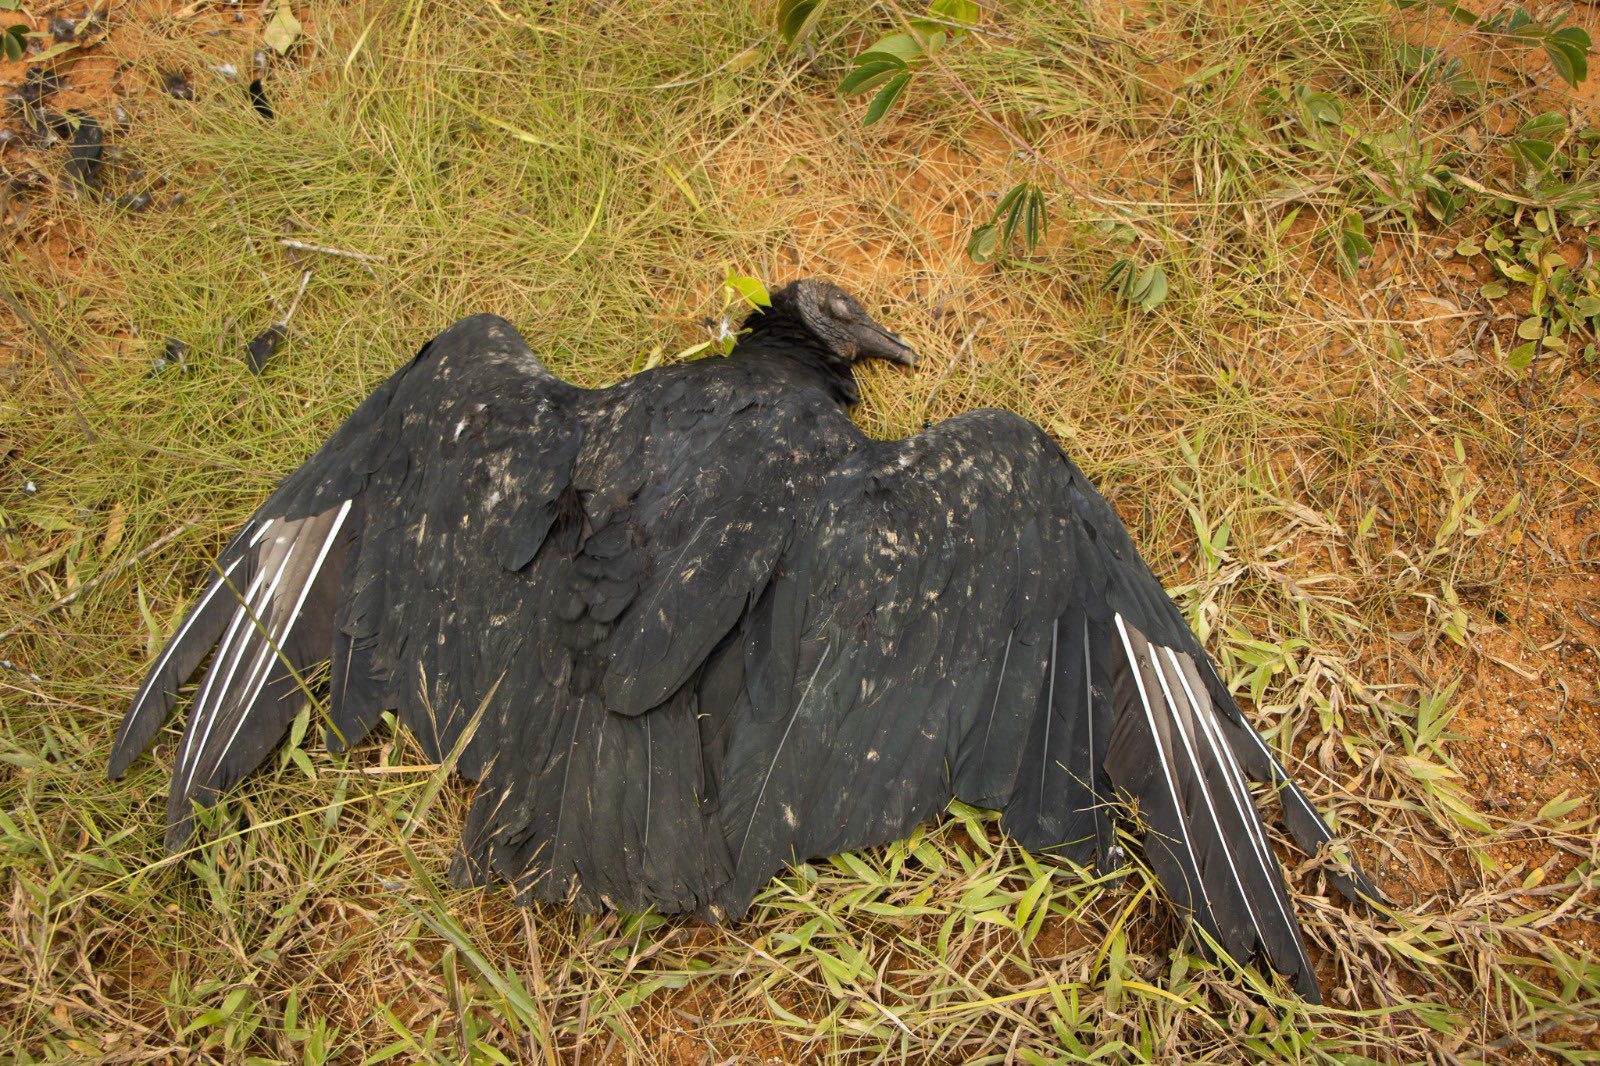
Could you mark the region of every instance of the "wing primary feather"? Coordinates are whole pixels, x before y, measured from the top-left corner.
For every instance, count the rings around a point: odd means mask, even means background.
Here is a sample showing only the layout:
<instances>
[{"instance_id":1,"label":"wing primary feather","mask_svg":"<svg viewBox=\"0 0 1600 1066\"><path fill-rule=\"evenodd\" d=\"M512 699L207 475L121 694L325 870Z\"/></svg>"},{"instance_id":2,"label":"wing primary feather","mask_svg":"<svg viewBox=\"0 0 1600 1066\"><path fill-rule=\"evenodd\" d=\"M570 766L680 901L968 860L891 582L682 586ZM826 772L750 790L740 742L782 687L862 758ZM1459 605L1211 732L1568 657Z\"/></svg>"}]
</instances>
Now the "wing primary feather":
<instances>
[{"instance_id":1,"label":"wing primary feather","mask_svg":"<svg viewBox=\"0 0 1600 1066\"><path fill-rule=\"evenodd\" d=\"M345 501L335 518L306 576L301 582L294 605L288 613L272 619L272 629L263 626L261 646L255 654L244 684L239 690L246 694L233 700L235 707L248 709L265 683L276 654L281 652L293 629L305 601L314 586L322 566L349 509L351 501ZM229 697L225 691L221 698L225 700Z\"/></svg>"},{"instance_id":2,"label":"wing primary feather","mask_svg":"<svg viewBox=\"0 0 1600 1066\"><path fill-rule=\"evenodd\" d=\"M322 567L344 523L353 501L347 499L341 506L324 538L317 555L299 591L294 606L282 623L281 634L267 638L259 655L259 665L254 667L244 695L236 704L240 711L239 719L229 737L212 762L213 774L220 767L250 715L252 706L270 677L272 664L290 637L305 602L316 582Z\"/></svg>"},{"instance_id":3,"label":"wing primary feather","mask_svg":"<svg viewBox=\"0 0 1600 1066\"><path fill-rule=\"evenodd\" d=\"M259 571L252 576L242 596L236 587L229 586L239 604L234 610L222 635L213 652L211 662L200 684L188 725L179 750L173 774L173 788L186 767L197 739L205 708L211 692L220 678L221 667L231 652L247 611L245 606L253 598L265 579L265 571Z\"/></svg>"},{"instance_id":4,"label":"wing primary feather","mask_svg":"<svg viewBox=\"0 0 1600 1066\"><path fill-rule=\"evenodd\" d=\"M213 704L215 694L226 687L222 681L224 671L231 676L230 657L235 667L249 641L244 634L253 622L259 595L268 580L264 567L253 578L221 642L218 646L197 697L185 742L173 774L172 785L174 795L185 795L189 786L187 781L180 786L180 778L193 779L193 765L212 728Z\"/></svg>"},{"instance_id":5,"label":"wing primary feather","mask_svg":"<svg viewBox=\"0 0 1600 1066\"><path fill-rule=\"evenodd\" d=\"M989 741L1002 692L1006 673L1015 633L1008 633L1000 670L997 678L994 698L986 727L982 752L979 762L980 766L984 765L987 755Z\"/></svg>"},{"instance_id":6,"label":"wing primary feather","mask_svg":"<svg viewBox=\"0 0 1600 1066\"><path fill-rule=\"evenodd\" d=\"M1051 650L1048 662L1049 681L1047 691L1041 760L1038 801L1038 810L1042 813L1045 809L1044 797L1046 778L1050 764L1049 751L1049 737L1051 722L1054 712L1054 700L1056 676L1058 672L1056 662L1058 643L1059 618L1052 622L1051 643Z\"/></svg>"},{"instance_id":7,"label":"wing primary feather","mask_svg":"<svg viewBox=\"0 0 1600 1066\"><path fill-rule=\"evenodd\" d=\"M1263 871L1267 873L1272 900L1278 910L1283 929L1294 934L1290 939L1299 958L1303 974L1310 974L1313 969L1298 936L1298 924L1293 917L1286 897L1276 878L1272 876L1275 869L1275 861L1245 784L1243 775L1221 732L1214 708L1207 702L1202 702L1175 652L1170 649L1164 649L1195 716L1213 757L1222 768L1230 787L1229 792L1245 826L1252 853Z\"/></svg>"},{"instance_id":8,"label":"wing primary feather","mask_svg":"<svg viewBox=\"0 0 1600 1066\"><path fill-rule=\"evenodd\" d=\"M735 859L736 868L741 861L766 790L786 742L802 710L823 665L826 660L828 648L825 647L801 696L797 702L778 744L751 809L745 832Z\"/></svg>"},{"instance_id":9,"label":"wing primary feather","mask_svg":"<svg viewBox=\"0 0 1600 1066\"><path fill-rule=\"evenodd\" d=\"M1255 812L1254 804L1245 786L1243 773L1221 731L1215 710L1208 701L1203 703L1197 695L1186 673L1182 668L1176 652L1169 648L1165 649L1191 706L1196 709L1196 715L1214 756L1225 768L1232 787L1235 802L1242 814ZM1271 852L1258 816L1245 818L1245 824L1258 854L1264 861Z\"/></svg>"},{"instance_id":10,"label":"wing primary feather","mask_svg":"<svg viewBox=\"0 0 1600 1066\"><path fill-rule=\"evenodd\" d=\"M1222 854L1237 891L1237 896L1255 933L1256 941L1265 948L1268 942L1250 902L1250 894L1235 862L1232 844L1217 812L1209 781L1195 744L1183 722L1183 715L1178 712L1177 701L1158 652L1165 649L1150 644L1152 663L1170 714L1170 719L1191 767L1197 788L1216 833L1218 847ZM1241 809L1240 814L1249 835L1249 817ZM1190 700L1197 719L1200 711Z\"/></svg>"},{"instance_id":11,"label":"wing primary feather","mask_svg":"<svg viewBox=\"0 0 1600 1066\"><path fill-rule=\"evenodd\" d=\"M213 577L200 598L190 610L177 631L169 639L161 654L149 670L146 681L130 706L116 735L114 746L121 746L144 705L159 683L161 673L183 642L189 631L218 592L228 585L233 572L243 561L242 556L235 559Z\"/></svg>"},{"instance_id":12,"label":"wing primary feather","mask_svg":"<svg viewBox=\"0 0 1600 1066\"><path fill-rule=\"evenodd\" d=\"M650 819L652 800L653 771L652 718L648 713L645 717L645 747L646 759L644 817L641 848L647 851L649 845Z\"/></svg>"},{"instance_id":13,"label":"wing primary feather","mask_svg":"<svg viewBox=\"0 0 1600 1066\"><path fill-rule=\"evenodd\" d=\"M259 638L267 630L261 619L277 591L278 584L300 544L296 538L285 550L283 557L269 582L259 590L254 607L247 605L241 609L241 630L236 651L221 682L210 690L204 732L190 751L186 779L183 789L184 794L190 793L206 745L228 699L234 677L247 654L252 653L253 638Z\"/></svg>"},{"instance_id":14,"label":"wing primary feather","mask_svg":"<svg viewBox=\"0 0 1600 1066\"><path fill-rule=\"evenodd\" d=\"M1195 872L1195 886L1208 914L1214 912L1183 817L1184 805L1172 773L1153 710L1123 616L1118 612L1114 619L1151 735L1161 772L1174 805L1175 817L1182 839L1181 843L1187 854L1187 866ZM1193 899L1195 894L1191 891L1188 898ZM1187 869L1183 875L1188 879Z\"/></svg>"}]
</instances>

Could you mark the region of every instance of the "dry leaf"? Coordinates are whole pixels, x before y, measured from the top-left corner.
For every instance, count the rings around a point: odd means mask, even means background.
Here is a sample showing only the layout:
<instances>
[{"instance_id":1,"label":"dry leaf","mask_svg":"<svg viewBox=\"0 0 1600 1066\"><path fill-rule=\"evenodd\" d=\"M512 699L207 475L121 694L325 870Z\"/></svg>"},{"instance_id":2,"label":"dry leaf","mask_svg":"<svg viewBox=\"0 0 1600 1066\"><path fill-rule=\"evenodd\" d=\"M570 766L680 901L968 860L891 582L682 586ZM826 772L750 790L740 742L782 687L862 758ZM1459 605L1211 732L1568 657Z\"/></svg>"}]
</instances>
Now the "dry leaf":
<instances>
[{"instance_id":1,"label":"dry leaf","mask_svg":"<svg viewBox=\"0 0 1600 1066\"><path fill-rule=\"evenodd\" d=\"M281 55L288 52L302 32L301 23L294 17L289 2L279 3L272 18L264 30L263 38L266 43Z\"/></svg>"},{"instance_id":2,"label":"dry leaf","mask_svg":"<svg viewBox=\"0 0 1600 1066\"><path fill-rule=\"evenodd\" d=\"M114 504L111 511L107 528L102 540L102 553L109 554L121 540L124 531L126 518L126 511L123 504L119 501Z\"/></svg>"}]
</instances>

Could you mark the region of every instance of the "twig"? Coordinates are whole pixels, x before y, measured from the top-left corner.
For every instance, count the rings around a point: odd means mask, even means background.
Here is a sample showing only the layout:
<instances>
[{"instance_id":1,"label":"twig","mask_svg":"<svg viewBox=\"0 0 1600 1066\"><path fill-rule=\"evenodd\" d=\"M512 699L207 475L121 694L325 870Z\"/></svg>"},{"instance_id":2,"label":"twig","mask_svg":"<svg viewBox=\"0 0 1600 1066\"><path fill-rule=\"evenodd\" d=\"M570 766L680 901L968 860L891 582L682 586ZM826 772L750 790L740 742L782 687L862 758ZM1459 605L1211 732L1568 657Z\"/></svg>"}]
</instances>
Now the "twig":
<instances>
[{"instance_id":1,"label":"twig","mask_svg":"<svg viewBox=\"0 0 1600 1066\"><path fill-rule=\"evenodd\" d=\"M288 238L282 238L279 242L282 246L298 250L351 259L363 263L385 263L386 259L382 256L345 250L312 244Z\"/></svg>"},{"instance_id":2,"label":"twig","mask_svg":"<svg viewBox=\"0 0 1600 1066\"><path fill-rule=\"evenodd\" d=\"M64 596L54 601L35 614L0 634L0 643L7 640L40 621L55 611L70 604L133 565L162 549L198 525L198 521L191 521L173 529L126 559L114 565Z\"/></svg>"},{"instance_id":3,"label":"twig","mask_svg":"<svg viewBox=\"0 0 1600 1066\"><path fill-rule=\"evenodd\" d=\"M303 274L301 282L291 303L280 324L286 329L296 311L305 291L312 273L311 269L306 269Z\"/></svg>"}]
</instances>

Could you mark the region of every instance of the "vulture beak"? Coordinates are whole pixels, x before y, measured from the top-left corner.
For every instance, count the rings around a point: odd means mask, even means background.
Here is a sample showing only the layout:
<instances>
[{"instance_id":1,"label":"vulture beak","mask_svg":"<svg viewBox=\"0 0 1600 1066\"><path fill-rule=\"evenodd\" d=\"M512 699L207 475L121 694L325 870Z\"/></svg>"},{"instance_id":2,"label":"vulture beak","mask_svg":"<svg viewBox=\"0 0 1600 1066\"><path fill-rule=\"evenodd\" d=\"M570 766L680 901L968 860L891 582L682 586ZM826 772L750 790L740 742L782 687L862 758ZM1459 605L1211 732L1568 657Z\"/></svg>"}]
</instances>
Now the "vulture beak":
<instances>
[{"instance_id":1,"label":"vulture beak","mask_svg":"<svg viewBox=\"0 0 1600 1066\"><path fill-rule=\"evenodd\" d=\"M914 349L897 335L872 322L867 322L859 341L858 361L871 358L883 359L904 366L911 367L917 365L918 357Z\"/></svg>"}]
</instances>

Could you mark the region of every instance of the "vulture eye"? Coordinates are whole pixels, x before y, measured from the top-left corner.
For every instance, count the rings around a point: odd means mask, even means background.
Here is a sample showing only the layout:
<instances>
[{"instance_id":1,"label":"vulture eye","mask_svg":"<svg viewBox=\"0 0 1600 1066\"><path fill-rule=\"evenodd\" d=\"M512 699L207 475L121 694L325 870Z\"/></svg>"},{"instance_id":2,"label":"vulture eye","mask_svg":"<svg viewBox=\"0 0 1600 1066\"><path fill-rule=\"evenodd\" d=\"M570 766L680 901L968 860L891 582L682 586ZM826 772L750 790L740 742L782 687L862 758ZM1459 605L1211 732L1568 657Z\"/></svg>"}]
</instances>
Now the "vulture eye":
<instances>
[{"instance_id":1,"label":"vulture eye","mask_svg":"<svg viewBox=\"0 0 1600 1066\"><path fill-rule=\"evenodd\" d=\"M836 296L829 300L827 307L830 314L834 317L840 319L849 319L852 315L852 309L849 302L843 296Z\"/></svg>"}]
</instances>

